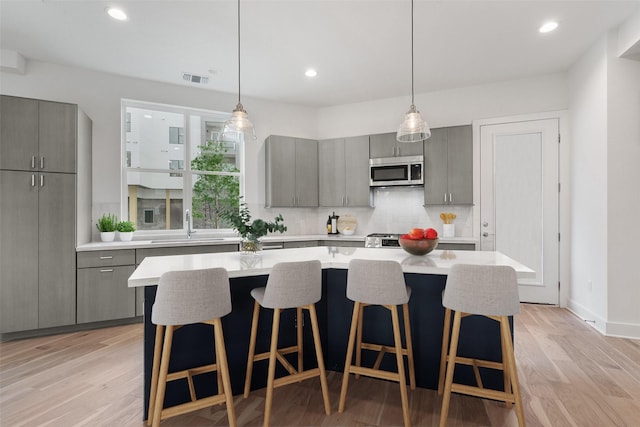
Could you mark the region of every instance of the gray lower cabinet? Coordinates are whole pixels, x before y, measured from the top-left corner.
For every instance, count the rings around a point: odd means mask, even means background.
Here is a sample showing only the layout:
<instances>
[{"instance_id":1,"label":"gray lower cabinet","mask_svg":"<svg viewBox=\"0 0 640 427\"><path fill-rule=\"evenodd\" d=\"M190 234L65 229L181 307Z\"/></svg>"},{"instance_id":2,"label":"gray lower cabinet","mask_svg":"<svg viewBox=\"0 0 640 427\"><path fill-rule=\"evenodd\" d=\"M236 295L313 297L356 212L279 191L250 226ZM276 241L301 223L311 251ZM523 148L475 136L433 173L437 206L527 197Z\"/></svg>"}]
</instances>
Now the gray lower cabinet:
<instances>
[{"instance_id":1,"label":"gray lower cabinet","mask_svg":"<svg viewBox=\"0 0 640 427\"><path fill-rule=\"evenodd\" d=\"M77 253L77 323L86 323L136 317L136 289L128 287L128 279L135 269L135 249L127 250L112 250L85 252Z\"/></svg>"},{"instance_id":2,"label":"gray lower cabinet","mask_svg":"<svg viewBox=\"0 0 640 427\"><path fill-rule=\"evenodd\" d=\"M370 158L380 158L404 156L410 156L423 155L423 142L407 143L401 143L396 140L396 132L388 133L370 135L369 138L370 142L369 147L369 152Z\"/></svg>"},{"instance_id":3,"label":"gray lower cabinet","mask_svg":"<svg viewBox=\"0 0 640 427\"><path fill-rule=\"evenodd\" d=\"M272 135L265 140L265 187L266 193L265 202L267 207L318 207L318 142L314 140Z\"/></svg>"},{"instance_id":4,"label":"gray lower cabinet","mask_svg":"<svg viewBox=\"0 0 640 427\"><path fill-rule=\"evenodd\" d=\"M369 136L363 136L353 137L325 140L319 142L318 150L319 154L319 205L330 207L337 206L370 207L369 168Z\"/></svg>"},{"instance_id":5,"label":"gray lower cabinet","mask_svg":"<svg viewBox=\"0 0 640 427\"><path fill-rule=\"evenodd\" d=\"M297 241L283 242L283 249L294 248L314 247L318 246L318 241L314 240L310 241Z\"/></svg>"},{"instance_id":6,"label":"gray lower cabinet","mask_svg":"<svg viewBox=\"0 0 640 427\"><path fill-rule=\"evenodd\" d=\"M473 154L472 131L471 125L453 127L432 129L432 136L424 142L424 151L425 155L424 164L424 205L473 205Z\"/></svg>"},{"instance_id":7,"label":"gray lower cabinet","mask_svg":"<svg viewBox=\"0 0 640 427\"><path fill-rule=\"evenodd\" d=\"M327 240L322 240L318 241L318 246L323 246L344 247L364 247L364 240L362 241L347 241Z\"/></svg>"},{"instance_id":8,"label":"gray lower cabinet","mask_svg":"<svg viewBox=\"0 0 640 427\"><path fill-rule=\"evenodd\" d=\"M2 196L0 200L0 297L0 332L6 333L74 324L76 315L75 268L75 174L67 174L0 170L0 187Z\"/></svg>"}]
</instances>

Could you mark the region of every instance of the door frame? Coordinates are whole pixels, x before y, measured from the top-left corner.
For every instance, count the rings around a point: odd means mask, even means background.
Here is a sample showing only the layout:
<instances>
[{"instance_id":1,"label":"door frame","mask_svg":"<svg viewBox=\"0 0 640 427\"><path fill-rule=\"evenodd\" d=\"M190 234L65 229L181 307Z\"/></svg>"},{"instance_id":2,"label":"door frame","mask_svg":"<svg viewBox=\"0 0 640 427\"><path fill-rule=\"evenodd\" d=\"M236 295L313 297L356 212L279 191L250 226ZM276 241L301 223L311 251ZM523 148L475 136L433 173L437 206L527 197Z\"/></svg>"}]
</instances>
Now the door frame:
<instances>
[{"instance_id":1,"label":"door frame","mask_svg":"<svg viewBox=\"0 0 640 427\"><path fill-rule=\"evenodd\" d=\"M472 227L474 239L479 243L481 230L480 221L480 127L486 125L493 125L535 120L558 119L561 141L559 145L558 161L559 165L559 180L561 188L559 199L558 225L560 234L558 268L560 285L559 290L559 307L567 307L570 285L571 230L570 226L571 204L571 165L570 161L571 143L571 137L569 132L568 113L567 109L547 112L482 119L472 121L473 137L473 222Z\"/></svg>"}]
</instances>

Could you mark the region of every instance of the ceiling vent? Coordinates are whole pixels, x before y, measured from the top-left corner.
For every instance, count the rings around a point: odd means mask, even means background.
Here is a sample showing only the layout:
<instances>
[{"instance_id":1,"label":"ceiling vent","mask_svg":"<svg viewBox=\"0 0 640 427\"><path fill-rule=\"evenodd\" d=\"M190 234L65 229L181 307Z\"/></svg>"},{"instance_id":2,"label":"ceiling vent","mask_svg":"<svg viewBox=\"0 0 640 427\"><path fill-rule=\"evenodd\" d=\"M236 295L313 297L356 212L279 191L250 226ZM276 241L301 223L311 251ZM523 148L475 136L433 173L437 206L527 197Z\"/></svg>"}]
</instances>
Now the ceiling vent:
<instances>
[{"instance_id":1,"label":"ceiling vent","mask_svg":"<svg viewBox=\"0 0 640 427\"><path fill-rule=\"evenodd\" d=\"M208 77L189 73L183 73L183 80L193 83L200 84L207 84L209 79Z\"/></svg>"}]
</instances>

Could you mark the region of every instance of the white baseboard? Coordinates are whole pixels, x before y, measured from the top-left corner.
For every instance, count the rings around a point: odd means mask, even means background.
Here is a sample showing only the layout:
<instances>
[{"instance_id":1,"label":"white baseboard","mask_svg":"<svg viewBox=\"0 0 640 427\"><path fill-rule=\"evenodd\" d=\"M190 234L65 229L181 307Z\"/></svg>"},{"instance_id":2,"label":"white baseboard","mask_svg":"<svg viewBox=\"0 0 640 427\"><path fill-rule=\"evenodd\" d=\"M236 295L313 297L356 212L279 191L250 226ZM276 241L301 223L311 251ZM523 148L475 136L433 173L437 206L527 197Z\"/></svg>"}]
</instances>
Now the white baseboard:
<instances>
[{"instance_id":1,"label":"white baseboard","mask_svg":"<svg viewBox=\"0 0 640 427\"><path fill-rule=\"evenodd\" d=\"M634 339L640 339L640 324L614 322L610 322L573 300L569 298L567 308L579 317L592 326L601 333L606 336Z\"/></svg>"}]
</instances>

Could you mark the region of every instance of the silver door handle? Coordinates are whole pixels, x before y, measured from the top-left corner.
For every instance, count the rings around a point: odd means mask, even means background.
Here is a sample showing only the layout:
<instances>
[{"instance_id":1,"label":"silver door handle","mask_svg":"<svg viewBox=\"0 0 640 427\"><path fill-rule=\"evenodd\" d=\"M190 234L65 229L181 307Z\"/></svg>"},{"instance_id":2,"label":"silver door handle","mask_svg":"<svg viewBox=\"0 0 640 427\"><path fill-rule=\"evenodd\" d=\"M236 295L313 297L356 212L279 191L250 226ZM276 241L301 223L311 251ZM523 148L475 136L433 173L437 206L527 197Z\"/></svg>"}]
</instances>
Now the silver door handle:
<instances>
[{"instance_id":1,"label":"silver door handle","mask_svg":"<svg viewBox=\"0 0 640 427\"><path fill-rule=\"evenodd\" d=\"M279 245L263 245L262 248L264 250L269 250L282 249L285 247L281 244Z\"/></svg>"},{"instance_id":2,"label":"silver door handle","mask_svg":"<svg viewBox=\"0 0 640 427\"><path fill-rule=\"evenodd\" d=\"M40 169L44 169L44 156L41 156L40 161Z\"/></svg>"},{"instance_id":3,"label":"silver door handle","mask_svg":"<svg viewBox=\"0 0 640 427\"><path fill-rule=\"evenodd\" d=\"M31 164L32 169L35 169L36 165L35 167L35 156L36 158L35 154L33 157L32 155Z\"/></svg>"},{"instance_id":4,"label":"silver door handle","mask_svg":"<svg viewBox=\"0 0 640 427\"><path fill-rule=\"evenodd\" d=\"M35 187L35 176L33 173L31 176L31 186L34 187Z\"/></svg>"},{"instance_id":5,"label":"silver door handle","mask_svg":"<svg viewBox=\"0 0 640 427\"><path fill-rule=\"evenodd\" d=\"M449 203L453 203L452 193L449 193Z\"/></svg>"},{"instance_id":6,"label":"silver door handle","mask_svg":"<svg viewBox=\"0 0 640 427\"><path fill-rule=\"evenodd\" d=\"M44 175L40 175L40 187L43 187L44 185Z\"/></svg>"},{"instance_id":7,"label":"silver door handle","mask_svg":"<svg viewBox=\"0 0 640 427\"><path fill-rule=\"evenodd\" d=\"M489 236L488 232L483 232L482 235L484 237L488 237Z\"/></svg>"},{"instance_id":8,"label":"silver door handle","mask_svg":"<svg viewBox=\"0 0 640 427\"><path fill-rule=\"evenodd\" d=\"M113 272L113 269L101 269L100 272L102 273L106 273Z\"/></svg>"},{"instance_id":9,"label":"silver door handle","mask_svg":"<svg viewBox=\"0 0 640 427\"><path fill-rule=\"evenodd\" d=\"M444 202L446 205L447 201L447 195L448 194L444 193Z\"/></svg>"},{"instance_id":10,"label":"silver door handle","mask_svg":"<svg viewBox=\"0 0 640 427\"><path fill-rule=\"evenodd\" d=\"M348 196L345 195L345 199L344 206L348 206Z\"/></svg>"},{"instance_id":11,"label":"silver door handle","mask_svg":"<svg viewBox=\"0 0 640 427\"><path fill-rule=\"evenodd\" d=\"M113 259L113 256L100 256L99 258L100 260Z\"/></svg>"}]
</instances>

